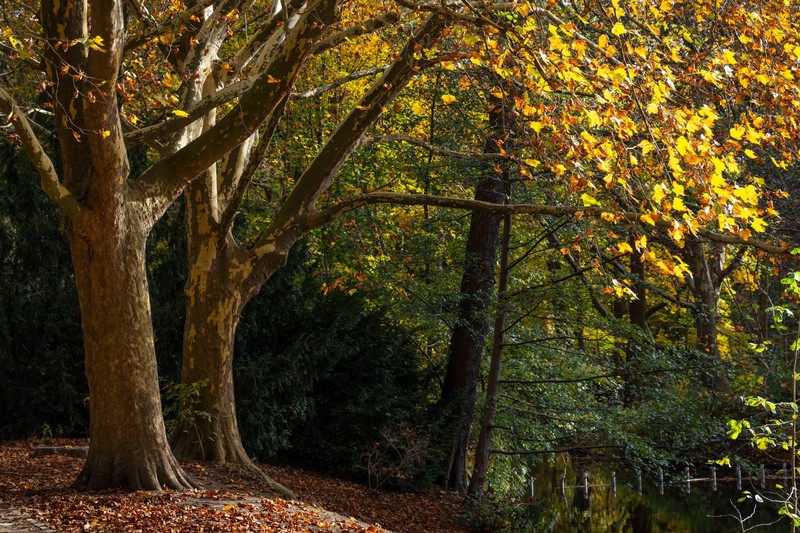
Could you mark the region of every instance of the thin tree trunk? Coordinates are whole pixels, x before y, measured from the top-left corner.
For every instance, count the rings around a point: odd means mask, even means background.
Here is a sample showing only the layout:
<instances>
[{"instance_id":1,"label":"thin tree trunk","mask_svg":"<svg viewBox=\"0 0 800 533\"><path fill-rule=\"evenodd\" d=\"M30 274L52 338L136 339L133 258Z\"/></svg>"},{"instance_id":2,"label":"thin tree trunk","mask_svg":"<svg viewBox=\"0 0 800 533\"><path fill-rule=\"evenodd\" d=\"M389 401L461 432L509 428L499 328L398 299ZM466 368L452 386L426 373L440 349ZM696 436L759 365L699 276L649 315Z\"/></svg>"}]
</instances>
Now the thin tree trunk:
<instances>
[{"instance_id":1,"label":"thin tree trunk","mask_svg":"<svg viewBox=\"0 0 800 533\"><path fill-rule=\"evenodd\" d=\"M719 245L713 244L709 245L711 249L707 252L702 242L695 238L689 238L686 245L689 257L689 264L692 274L694 299L698 309L695 315L696 343L696 349L700 352L706 353L710 362L722 362L717 340L719 315L718 308L722 282L727 274L723 268L723 264L725 255L724 248ZM704 376L705 385L719 392L726 392L729 388L728 380L723 377L712 377L716 373L712 371Z\"/></svg>"},{"instance_id":2,"label":"thin tree trunk","mask_svg":"<svg viewBox=\"0 0 800 533\"><path fill-rule=\"evenodd\" d=\"M498 283L498 306L494 326L492 349L485 404L481 422L481 427L475 455L475 464L468 488L468 494L480 498L483 494L490 456L492 434L497 410L500 378L503 352L506 306L505 299L508 289L510 240L511 230L511 215L505 215L503 221L503 233L501 245L500 268Z\"/></svg>"},{"instance_id":3,"label":"thin tree trunk","mask_svg":"<svg viewBox=\"0 0 800 533\"><path fill-rule=\"evenodd\" d=\"M472 212L466 247L464 270L460 289L461 299L456 323L452 334L449 358L440 401L450 411L455 428L453 445L444 483L445 487L462 493L467 489L466 460L482 355L489 326L487 314L495 284L495 265L501 216L478 212ZM476 186L475 200L499 204L503 202L507 181L502 171L490 167L485 178ZM492 96L489 117L491 134L486 140L484 151L488 153L496 153L499 149L498 143L504 139L506 113L502 101Z\"/></svg>"}]
</instances>

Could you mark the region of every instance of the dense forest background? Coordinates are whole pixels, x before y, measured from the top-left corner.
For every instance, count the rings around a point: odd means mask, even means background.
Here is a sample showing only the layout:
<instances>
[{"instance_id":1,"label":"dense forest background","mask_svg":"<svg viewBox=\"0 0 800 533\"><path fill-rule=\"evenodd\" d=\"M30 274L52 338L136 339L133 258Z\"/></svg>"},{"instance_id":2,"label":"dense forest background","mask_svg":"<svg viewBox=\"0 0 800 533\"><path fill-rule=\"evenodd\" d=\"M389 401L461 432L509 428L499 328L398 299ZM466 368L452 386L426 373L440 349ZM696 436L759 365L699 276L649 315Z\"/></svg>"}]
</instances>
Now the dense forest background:
<instances>
[{"instance_id":1,"label":"dense forest background","mask_svg":"<svg viewBox=\"0 0 800 533\"><path fill-rule=\"evenodd\" d=\"M477 42L454 31L442 40L463 55L424 67L362 139L319 193L319 202L334 210L338 199L390 190L409 195L549 208L539 210L482 212L477 203L408 200L351 206L293 242L284 267L274 270L237 317L232 368L238 431L247 454L261 461L292 461L381 487L420 489L440 484L469 493L519 496L536 464L565 452L649 470L717 460L746 461L761 450L794 442L787 424L747 433L756 445L730 438L746 419L750 428L770 427L780 405L794 411L798 331L797 249L800 215L795 139L769 144L759 125L782 114L781 102L761 100L745 89L731 102L710 73L708 94L692 86L693 67L675 75L673 94L644 107L626 99L628 116L608 110L610 94L583 95L576 72L598 67L566 61L572 51L583 58L587 39L607 45L609 33L621 41L626 31L607 21L587 25L591 40L567 24L551 26L542 46L576 70L561 88L534 91L534 74L505 57L504 46L524 57L525 48L494 30L481 35L484 56L460 48ZM89 435L89 398L78 297L63 215L41 190L38 170L13 137L2 137L0 155L0 439ZM369 88L369 69L387 59L406 34L375 31L333 53L312 56L264 137L265 148L230 220L230 236L245 250L260 248L283 203L340 131L339 124ZM168 208L148 236L146 261L162 404L168 431L203 443L209 382L181 380L196 248L186 238L198 209L192 190ZM166 62L131 84L161 107L133 102L127 110L156 125L175 102L179 85ZM156 150L132 143L125 150L133 183L159 160ZM630 133L637 114L662 123L667 148L657 151L644 133ZM701 17L685 26L685 34L735 45L724 30L714 35ZM63 141L51 136L42 142L60 173ZM674 115L661 117L649 106L676 105L686 103ZM520 32L529 25L523 14L504 16ZM644 45L623 52L633 64L645 55ZM603 66L618 90L626 76ZM705 57L685 35L686 52ZM715 46L715 66L728 48ZM53 114L39 113L47 132ZM713 151L709 139L723 139Z\"/></svg>"}]
</instances>

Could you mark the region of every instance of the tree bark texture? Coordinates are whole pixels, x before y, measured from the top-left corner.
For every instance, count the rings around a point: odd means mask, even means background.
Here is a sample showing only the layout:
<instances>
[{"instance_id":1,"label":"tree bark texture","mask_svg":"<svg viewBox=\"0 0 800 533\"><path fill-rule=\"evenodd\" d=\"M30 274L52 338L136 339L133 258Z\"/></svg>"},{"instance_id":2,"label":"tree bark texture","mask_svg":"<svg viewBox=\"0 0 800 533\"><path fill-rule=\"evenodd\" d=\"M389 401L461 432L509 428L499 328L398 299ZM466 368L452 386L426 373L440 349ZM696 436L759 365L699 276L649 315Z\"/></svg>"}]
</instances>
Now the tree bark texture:
<instances>
[{"instance_id":1,"label":"tree bark texture","mask_svg":"<svg viewBox=\"0 0 800 533\"><path fill-rule=\"evenodd\" d=\"M86 372L90 395L90 445L86 462L74 485L91 490L122 486L135 490L185 489L194 486L170 451L162 417L145 262L146 238L160 212L154 206L156 201L143 195L140 188L127 182L129 167L122 131L115 87L124 45L123 2L93 3L91 11L83 0L43 1L40 9L43 32L48 41L44 63L53 87L54 111L63 164L63 183L48 160L38 164L46 193L63 209L79 298L84 339ZM90 30L95 38L105 43L101 50L84 48ZM36 152L31 140L25 145L29 153ZM88 89L82 83L92 80Z\"/></svg>"},{"instance_id":2,"label":"tree bark texture","mask_svg":"<svg viewBox=\"0 0 800 533\"><path fill-rule=\"evenodd\" d=\"M252 295L246 293L243 276L248 268L248 253L237 245L229 234L221 229L211 211L206 180L199 179L188 187L185 196L187 211L187 239L190 270L185 290L187 299L181 379L183 386L196 386L199 382L204 382L197 405L181 405L181 425L176 428L171 440L174 452L182 459L207 460L217 463L249 464L250 460L241 443L236 416L232 366L234 338L241 310ZM203 416L192 416L191 412L201 412Z\"/></svg>"},{"instance_id":3,"label":"tree bark texture","mask_svg":"<svg viewBox=\"0 0 800 533\"><path fill-rule=\"evenodd\" d=\"M170 452L162 416L145 265L145 243L149 228L133 214L123 211L113 213L113 219L91 217L82 224L70 224L67 228L80 303L85 347L85 360L90 396L90 447L85 464L75 483L77 488L93 490L124 486L133 490L185 489L194 486Z\"/></svg>"},{"instance_id":4,"label":"tree bark texture","mask_svg":"<svg viewBox=\"0 0 800 533\"><path fill-rule=\"evenodd\" d=\"M704 246L703 242L696 238L687 239L686 248L688 252L689 265L692 275L692 288L697 310L695 314L696 344L696 350L708 354L708 362L721 364L722 360L717 340L719 312L718 308L722 283L727 274L724 268L725 254L725 246L713 243ZM717 391L725 392L729 389L728 380L722 377L711 377L717 374L713 371L705 374L705 385Z\"/></svg>"}]
</instances>

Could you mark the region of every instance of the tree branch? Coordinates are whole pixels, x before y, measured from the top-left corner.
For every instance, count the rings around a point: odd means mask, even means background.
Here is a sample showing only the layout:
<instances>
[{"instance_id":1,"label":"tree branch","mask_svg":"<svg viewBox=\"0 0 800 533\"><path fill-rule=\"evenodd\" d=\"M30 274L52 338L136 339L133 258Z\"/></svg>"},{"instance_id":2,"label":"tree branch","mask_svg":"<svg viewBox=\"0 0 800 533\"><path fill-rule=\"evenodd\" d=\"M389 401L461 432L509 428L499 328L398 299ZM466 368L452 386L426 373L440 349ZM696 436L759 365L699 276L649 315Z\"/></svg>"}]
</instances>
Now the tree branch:
<instances>
[{"instance_id":1,"label":"tree branch","mask_svg":"<svg viewBox=\"0 0 800 533\"><path fill-rule=\"evenodd\" d=\"M246 93L255 85L257 78L253 77L232 84L202 99L186 111L187 116L173 116L162 122L126 133L124 137L127 147L150 142L155 139L177 132L199 119L214 109Z\"/></svg>"},{"instance_id":2,"label":"tree branch","mask_svg":"<svg viewBox=\"0 0 800 533\"><path fill-rule=\"evenodd\" d=\"M365 70L354 72L337 80L309 90L290 94L290 98L294 100L307 99L315 97L323 93L341 86L351 81L382 73L388 69L390 65L384 65Z\"/></svg>"},{"instance_id":3,"label":"tree branch","mask_svg":"<svg viewBox=\"0 0 800 533\"><path fill-rule=\"evenodd\" d=\"M433 154L446 157L475 160L510 161L517 161L516 158L503 154L497 153L472 153L449 150L442 148L422 139L402 134L392 134L376 137L365 137L362 141L361 146L383 142L389 142L400 141L424 148Z\"/></svg>"},{"instance_id":4,"label":"tree branch","mask_svg":"<svg viewBox=\"0 0 800 533\"><path fill-rule=\"evenodd\" d=\"M517 214L546 215L560 217L580 214L599 217L603 212L610 212L630 222L637 223L642 215L637 212L628 211L614 212L611 208L599 206L545 205L527 204L497 204L468 199L464 199L432 195L385 192L375 192L357 196L315 214L311 221L314 227L318 227L343 214L363 206L375 204L390 204L412 206L422 205L478 211L495 214ZM788 254L791 250L789 246L777 245L754 239L745 239L737 235L725 235L699 228L696 233L711 241L750 246L774 254ZM673 221L668 218L661 218L654 223L657 228L673 228Z\"/></svg>"},{"instance_id":5,"label":"tree branch","mask_svg":"<svg viewBox=\"0 0 800 533\"><path fill-rule=\"evenodd\" d=\"M0 111L9 118L30 160L40 175L42 188L45 192L64 212L71 220L77 220L83 215L83 209L81 205L71 192L61 183L52 161L45 152L34 132L26 115L14 102L10 94L0 87Z\"/></svg>"}]
</instances>

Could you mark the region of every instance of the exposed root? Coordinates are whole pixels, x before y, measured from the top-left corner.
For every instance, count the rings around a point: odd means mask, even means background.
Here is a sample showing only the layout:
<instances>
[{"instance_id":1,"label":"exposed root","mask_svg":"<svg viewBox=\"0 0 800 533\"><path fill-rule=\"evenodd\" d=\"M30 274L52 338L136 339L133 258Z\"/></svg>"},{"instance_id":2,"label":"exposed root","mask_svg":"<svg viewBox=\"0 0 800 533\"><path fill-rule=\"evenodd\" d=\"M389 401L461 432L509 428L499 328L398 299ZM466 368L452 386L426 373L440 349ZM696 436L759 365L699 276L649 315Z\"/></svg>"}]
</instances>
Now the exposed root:
<instances>
[{"instance_id":1,"label":"exposed root","mask_svg":"<svg viewBox=\"0 0 800 533\"><path fill-rule=\"evenodd\" d=\"M249 460L246 463L231 465L232 468L238 469L241 475L252 478L257 482L267 487L270 491L275 493L279 496L286 499L296 499L296 495L288 488L276 481L263 471L253 462Z\"/></svg>"}]
</instances>

